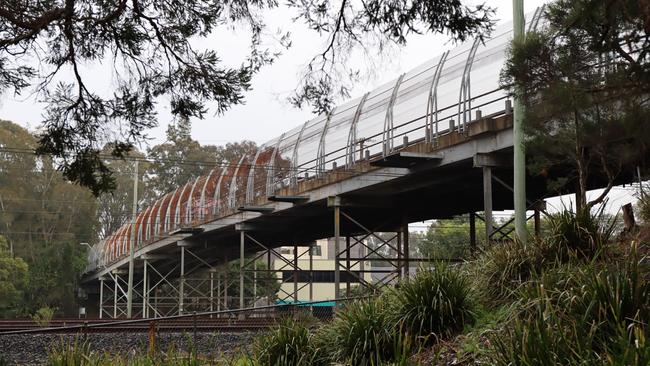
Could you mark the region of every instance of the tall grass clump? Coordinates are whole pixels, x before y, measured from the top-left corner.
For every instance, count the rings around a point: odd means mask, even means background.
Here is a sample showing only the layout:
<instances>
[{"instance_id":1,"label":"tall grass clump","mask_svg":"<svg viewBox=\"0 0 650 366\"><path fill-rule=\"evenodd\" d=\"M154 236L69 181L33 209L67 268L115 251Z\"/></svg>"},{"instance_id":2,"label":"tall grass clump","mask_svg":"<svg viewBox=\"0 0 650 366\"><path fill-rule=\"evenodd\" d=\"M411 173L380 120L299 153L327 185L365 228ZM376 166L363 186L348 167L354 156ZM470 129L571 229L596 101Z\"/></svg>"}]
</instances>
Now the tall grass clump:
<instances>
[{"instance_id":1,"label":"tall grass clump","mask_svg":"<svg viewBox=\"0 0 650 366\"><path fill-rule=\"evenodd\" d=\"M401 333L397 329L385 297L371 299L357 300L338 310L335 318L331 323L320 328L315 337L315 347L319 349L325 357L321 361L325 363L336 362L354 365L380 365L395 359L395 337Z\"/></svg>"},{"instance_id":2,"label":"tall grass clump","mask_svg":"<svg viewBox=\"0 0 650 366\"><path fill-rule=\"evenodd\" d=\"M473 303L471 299L470 288L470 282L462 272L443 263L437 263L430 269L421 269L415 277L404 280L388 295L394 307L393 312L402 328L414 336L427 338L433 340L437 338L447 336L462 329L465 325L470 324L474 321Z\"/></svg>"},{"instance_id":3,"label":"tall grass clump","mask_svg":"<svg viewBox=\"0 0 650 366\"><path fill-rule=\"evenodd\" d=\"M528 245L516 240L492 246L485 251L474 264L473 269L476 289L488 302L500 304L514 299L521 286L529 280L544 267L548 265L548 258L546 244L543 240L531 240Z\"/></svg>"},{"instance_id":4,"label":"tall grass clump","mask_svg":"<svg viewBox=\"0 0 650 366\"><path fill-rule=\"evenodd\" d=\"M312 347L312 336L310 331L309 324L306 320L296 320L288 318L281 321L279 325L267 333L256 339L253 348L253 364L258 365L280 366L301 365L311 365L315 364L318 357L318 351Z\"/></svg>"},{"instance_id":5,"label":"tall grass clump","mask_svg":"<svg viewBox=\"0 0 650 366\"><path fill-rule=\"evenodd\" d=\"M493 245L484 252L474 264L475 276L480 279L476 283L478 290L489 301L499 304L516 299L518 292L526 283L546 270L571 262L589 262L605 253L606 248L614 233L614 221L605 217L604 206L593 213L588 210L582 210L576 213L568 210L548 215L546 219L547 229L543 237L531 238L526 244L516 240Z\"/></svg>"},{"instance_id":6,"label":"tall grass clump","mask_svg":"<svg viewBox=\"0 0 650 366\"><path fill-rule=\"evenodd\" d=\"M93 365L97 365L101 364L101 361L92 356L90 344L86 341L80 341L77 339L71 342L62 339L57 343L53 344L48 355L47 366L70 366Z\"/></svg>"},{"instance_id":7,"label":"tall grass clump","mask_svg":"<svg viewBox=\"0 0 650 366\"><path fill-rule=\"evenodd\" d=\"M615 227L613 219L606 217L604 210L606 205L602 205L597 211L593 212L587 209L579 210L575 213L570 210L566 210L553 214L547 215L547 223L549 228L546 240L554 250L555 255L558 261L565 263L573 259L591 259L602 253L603 250L612 237Z\"/></svg>"},{"instance_id":8,"label":"tall grass clump","mask_svg":"<svg viewBox=\"0 0 650 366\"><path fill-rule=\"evenodd\" d=\"M547 365L552 364L575 365L650 365L650 325L650 286L647 269L643 269L643 262L635 254L629 263L600 268L593 266L574 267L574 271L563 271L568 279L555 273L544 275L533 287L523 310L517 320L494 339L495 348L494 361L496 365Z\"/></svg>"}]
</instances>

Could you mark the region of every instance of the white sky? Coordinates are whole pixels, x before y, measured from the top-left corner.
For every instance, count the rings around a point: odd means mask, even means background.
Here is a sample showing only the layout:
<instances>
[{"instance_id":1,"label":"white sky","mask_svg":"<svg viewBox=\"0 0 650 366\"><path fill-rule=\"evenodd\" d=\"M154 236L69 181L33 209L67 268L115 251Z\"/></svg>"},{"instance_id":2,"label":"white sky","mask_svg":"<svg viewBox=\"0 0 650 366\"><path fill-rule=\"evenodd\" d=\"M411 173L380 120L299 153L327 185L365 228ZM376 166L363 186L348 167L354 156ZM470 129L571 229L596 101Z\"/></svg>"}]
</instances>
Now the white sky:
<instances>
[{"instance_id":1,"label":"white sky","mask_svg":"<svg viewBox=\"0 0 650 366\"><path fill-rule=\"evenodd\" d=\"M204 120L193 120L193 138L204 144L219 144L246 139L262 143L311 118L310 110L297 110L285 100L298 83L298 75L311 56L322 50L324 41L301 24L290 24L291 13L285 9L276 9L265 19L270 33L279 28L292 33L293 46L288 50L272 65L265 68L253 78L253 90L246 95L246 103L233 108L222 115L209 114ZM390 54L380 55L381 70L375 70L375 76L355 89L351 96L356 97L373 88L391 80L403 73L453 47L444 35L411 36L406 47ZM236 29L220 28L207 39L197 41L197 46L215 49L225 62L235 65L240 64L248 52L249 33L243 31L239 36ZM0 119L10 120L33 130L39 126L44 106L25 92L22 96L0 95ZM91 84L99 87L98 93L109 93L111 88L111 68L101 65L87 65L82 71ZM171 118L166 101L160 101L158 108L159 127L149 131L150 145L162 142L167 125ZM486 4L497 9L495 19L500 23L512 18L512 0L487 0ZM539 0L525 0L525 13L530 12L547 1ZM466 5L483 2L465 0ZM356 60L361 66L365 60Z\"/></svg>"}]
</instances>

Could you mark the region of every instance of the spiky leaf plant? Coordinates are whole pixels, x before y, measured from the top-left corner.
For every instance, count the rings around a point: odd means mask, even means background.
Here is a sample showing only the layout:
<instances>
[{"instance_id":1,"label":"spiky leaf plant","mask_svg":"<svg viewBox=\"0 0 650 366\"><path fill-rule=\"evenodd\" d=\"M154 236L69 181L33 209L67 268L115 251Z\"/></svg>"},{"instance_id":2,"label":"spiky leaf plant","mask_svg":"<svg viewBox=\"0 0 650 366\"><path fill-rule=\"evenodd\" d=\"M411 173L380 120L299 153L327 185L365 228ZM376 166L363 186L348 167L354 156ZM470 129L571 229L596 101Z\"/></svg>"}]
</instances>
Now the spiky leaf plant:
<instances>
[{"instance_id":1,"label":"spiky leaf plant","mask_svg":"<svg viewBox=\"0 0 650 366\"><path fill-rule=\"evenodd\" d=\"M471 324L474 320L473 305L470 294L470 283L465 275L459 270L442 263L436 263L433 268L420 270L416 276L400 283L388 297L392 300L397 323L414 336L434 339L441 336L446 336L460 330L467 324Z\"/></svg>"}]
</instances>

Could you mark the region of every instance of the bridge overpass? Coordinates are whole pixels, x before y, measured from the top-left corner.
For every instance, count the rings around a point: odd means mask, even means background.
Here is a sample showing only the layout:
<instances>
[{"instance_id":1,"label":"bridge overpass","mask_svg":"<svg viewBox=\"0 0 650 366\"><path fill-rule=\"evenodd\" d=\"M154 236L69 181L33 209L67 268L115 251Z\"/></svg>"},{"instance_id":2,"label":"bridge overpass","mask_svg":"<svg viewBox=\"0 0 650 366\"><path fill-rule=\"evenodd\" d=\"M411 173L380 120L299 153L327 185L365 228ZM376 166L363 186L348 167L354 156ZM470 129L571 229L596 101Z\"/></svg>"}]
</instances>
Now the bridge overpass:
<instances>
[{"instance_id":1,"label":"bridge overpass","mask_svg":"<svg viewBox=\"0 0 650 366\"><path fill-rule=\"evenodd\" d=\"M493 226L492 211L512 209L512 109L506 93L499 86L499 76L512 33L511 24L498 28L484 43L476 39L454 48L366 94L337 107L329 115L321 115L261 145L254 156L244 156L180 187L140 211L134 224L127 224L105 240L92 246L90 265L83 280L102 318L124 316L127 292L126 283L131 245L135 253L135 284L133 298L136 316L151 317L174 313L249 306L254 300L247 297L243 288L258 275L254 265L258 260L280 260L292 274L293 290L279 295L286 301L297 301L300 287L311 286L311 281L298 282L302 271L310 278L313 269L298 265L311 251L299 255L298 246L310 246L317 239L334 237L335 266L334 273L335 298L341 293L341 273L356 277L359 282L372 286L358 270L359 265L370 258L385 261L390 267L384 282L406 275L413 259L409 257L408 223L469 213L473 223L477 216L486 222L486 237L504 235ZM528 177L527 194L531 208L547 194L543 180ZM234 279L240 292L234 302L228 291L233 291L232 278L226 278L228 263L239 258L239 277ZM527 16L528 30L539 26L542 10ZM281 255L276 249L282 246L294 246L293 257ZM367 237L377 238L383 250L368 247ZM354 247L363 248L356 256L352 255Z\"/></svg>"}]
</instances>

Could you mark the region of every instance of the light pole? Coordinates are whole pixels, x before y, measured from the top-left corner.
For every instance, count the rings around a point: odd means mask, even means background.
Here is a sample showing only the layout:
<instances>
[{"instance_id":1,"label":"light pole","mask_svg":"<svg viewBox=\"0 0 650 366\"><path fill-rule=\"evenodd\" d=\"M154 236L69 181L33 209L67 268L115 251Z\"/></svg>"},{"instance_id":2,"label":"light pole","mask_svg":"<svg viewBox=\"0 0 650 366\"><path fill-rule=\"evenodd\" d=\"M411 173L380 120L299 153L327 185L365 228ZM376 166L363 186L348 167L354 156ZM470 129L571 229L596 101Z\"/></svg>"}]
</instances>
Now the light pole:
<instances>
[{"instance_id":1,"label":"light pole","mask_svg":"<svg viewBox=\"0 0 650 366\"><path fill-rule=\"evenodd\" d=\"M527 241L526 216L526 177L525 154L523 126L523 116L524 106L522 101L517 94L514 98L513 125L513 131L514 159L513 163L514 173L513 182L515 217L515 227L516 237L524 243ZM513 0L513 43L518 44L523 42L525 38L524 23L523 0Z\"/></svg>"}]
</instances>

